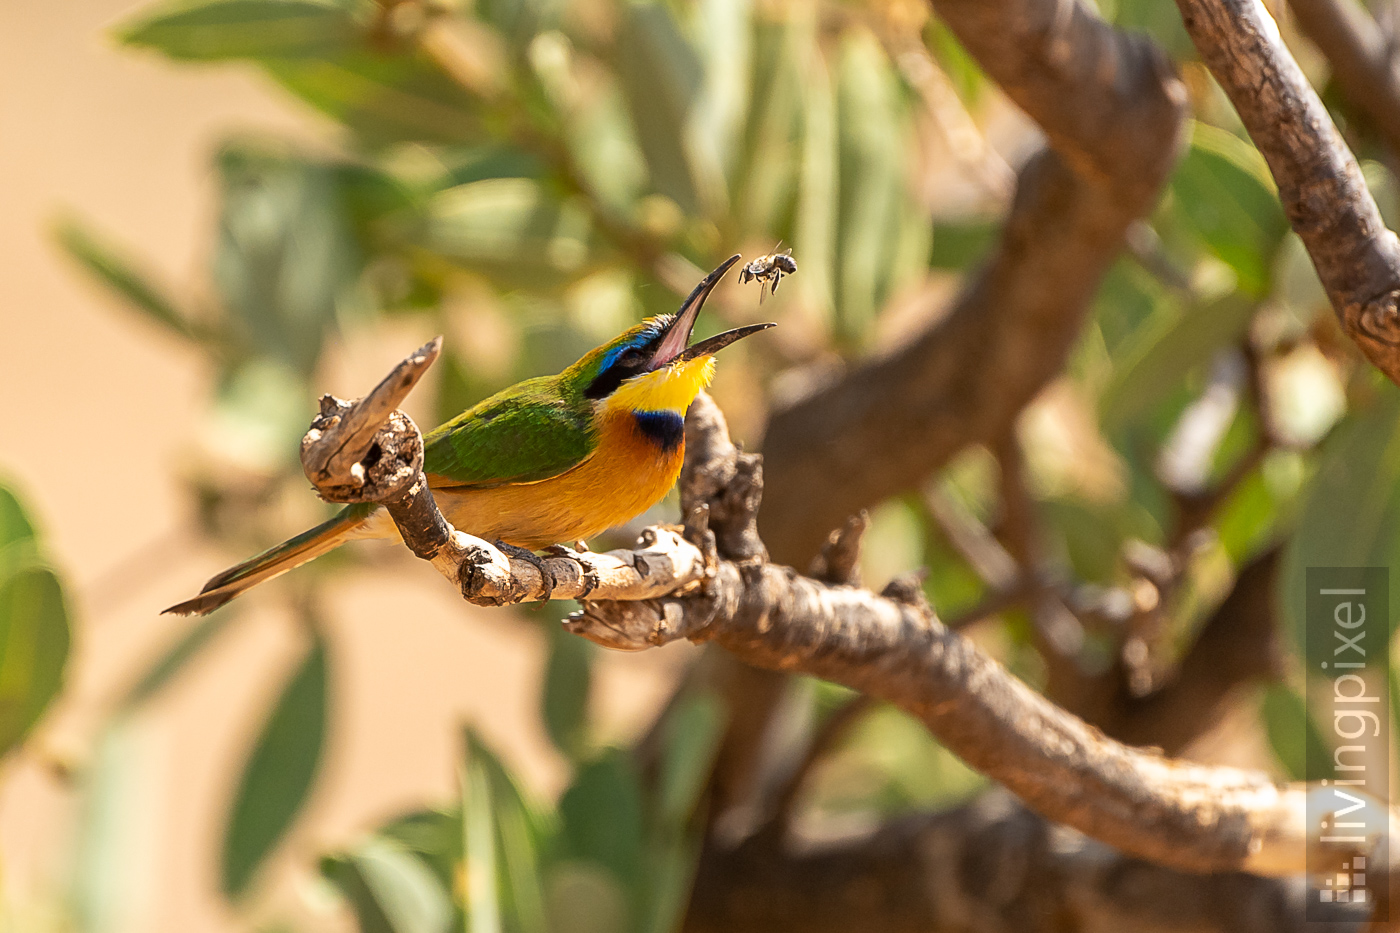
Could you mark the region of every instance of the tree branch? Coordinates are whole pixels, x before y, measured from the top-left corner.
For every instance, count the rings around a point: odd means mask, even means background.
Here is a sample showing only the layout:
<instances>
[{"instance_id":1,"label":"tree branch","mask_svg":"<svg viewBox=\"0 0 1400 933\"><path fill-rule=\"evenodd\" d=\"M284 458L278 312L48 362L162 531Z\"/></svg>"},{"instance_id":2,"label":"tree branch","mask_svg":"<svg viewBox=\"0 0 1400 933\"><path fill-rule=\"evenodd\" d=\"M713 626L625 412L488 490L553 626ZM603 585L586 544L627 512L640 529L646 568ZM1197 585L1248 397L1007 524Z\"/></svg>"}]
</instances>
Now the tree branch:
<instances>
[{"instance_id":1,"label":"tree branch","mask_svg":"<svg viewBox=\"0 0 1400 933\"><path fill-rule=\"evenodd\" d=\"M1354 157L1341 138L1325 107L1282 42L1277 25L1259 0L1177 0L1185 25L1204 61L1237 110L1254 143L1268 163L1292 227L1302 239L1343 326L1368 359L1393 381L1400 382L1400 241L1384 225Z\"/></svg>"},{"instance_id":2,"label":"tree branch","mask_svg":"<svg viewBox=\"0 0 1400 933\"><path fill-rule=\"evenodd\" d=\"M1177 154L1186 94L1165 56L1148 42L1114 30L1079 0L934 0L934 8L981 65L1046 132L1050 145L1020 171L1015 198L997 249L946 316L897 353L859 365L837 382L774 414L764 438L765 465L770 481L760 528L778 560L805 566L832 528L862 509L918 484L962 448L1003 435L1021 409L1060 371L1098 281L1119 252L1128 226L1152 208Z\"/></svg>"},{"instance_id":3,"label":"tree branch","mask_svg":"<svg viewBox=\"0 0 1400 933\"><path fill-rule=\"evenodd\" d=\"M701 857L684 933L1077 933L1127 930L1160 933L1306 933L1304 906L1306 888L1301 878L1275 879L1234 872L1197 875L1164 868L1123 855L1070 829L1050 824L1011 801L1004 792L991 791L965 806L933 814L917 814L887 823L870 835L796 852L769 835L758 835L731 852L709 848ZM1354 917L1364 923L1367 905L1358 905Z\"/></svg>"},{"instance_id":4,"label":"tree branch","mask_svg":"<svg viewBox=\"0 0 1400 933\"><path fill-rule=\"evenodd\" d=\"M892 586L883 597L857 587L813 581L758 554L736 561L719 557L708 521L714 503L733 503L724 534L751 527L762 490L762 470L736 468L733 447L720 442L718 409L703 404L687 425L697 450L713 453L689 458L683 489L705 489L709 501L692 503L685 537L668 528L649 528L637 550L598 555L564 553L546 562L557 595L605 594L609 600L587 599L565 623L569 629L607 647L636 650L681 639L716 642L752 666L813 674L894 703L922 720L946 747L1046 816L1159 865L1193 871L1246 871L1267 875L1300 873L1310 842L1304 818L1305 785L1279 787L1262 774L1174 762L1118 744L1033 691L936 619L918 590ZM550 595L540 569L450 527L437 509L421 471L421 436L406 415L393 411L374 434L366 458L346 472L365 477L354 498L385 501L410 549L439 568L473 602L492 605ZM380 406L331 400L303 443L303 463L319 463L348 436L361 437ZM406 493L399 481L378 488L376 466L384 461L417 463ZM1328 854L1376 856L1373 840ZM319 491L328 498L348 495L333 476Z\"/></svg>"},{"instance_id":5,"label":"tree branch","mask_svg":"<svg viewBox=\"0 0 1400 933\"><path fill-rule=\"evenodd\" d=\"M1119 695L1117 702L1109 705L1101 728L1125 743L1157 746L1170 756L1178 753L1220 719L1242 684L1278 678L1284 665L1273 596L1281 551L1275 548L1243 567L1231 593L1205 624L1171 677L1162 686L1143 697Z\"/></svg>"},{"instance_id":6,"label":"tree branch","mask_svg":"<svg viewBox=\"0 0 1400 933\"><path fill-rule=\"evenodd\" d=\"M1334 78L1348 102L1368 117L1393 154L1400 157L1400 66L1386 38L1369 12L1353 0L1290 0L1289 5L1303 31L1327 57Z\"/></svg>"}]
</instances>

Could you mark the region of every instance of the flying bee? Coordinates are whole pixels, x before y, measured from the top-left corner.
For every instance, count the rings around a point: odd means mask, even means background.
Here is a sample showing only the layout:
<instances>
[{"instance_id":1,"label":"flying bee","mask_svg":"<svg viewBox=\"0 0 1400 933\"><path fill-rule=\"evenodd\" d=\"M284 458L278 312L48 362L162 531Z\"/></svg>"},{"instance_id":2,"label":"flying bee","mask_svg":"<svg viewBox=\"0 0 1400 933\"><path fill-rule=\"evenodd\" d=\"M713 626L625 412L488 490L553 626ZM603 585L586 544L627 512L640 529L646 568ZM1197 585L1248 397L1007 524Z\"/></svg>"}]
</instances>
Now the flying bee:
<instances>
[{"instance_id":1,"label":"flying bee","mask_svg":"<svg viewBox=\"0 0 1400 933\"><path fill-rule=\"evenodd\" d=\"M757 258L744 266L739 275L739 280L742 285L754 280L761 281L760 304L769 293L775 293L783 276L794 274L798 269L789 249L781 253L774 253Z\"/></svg>"}]
</instances>

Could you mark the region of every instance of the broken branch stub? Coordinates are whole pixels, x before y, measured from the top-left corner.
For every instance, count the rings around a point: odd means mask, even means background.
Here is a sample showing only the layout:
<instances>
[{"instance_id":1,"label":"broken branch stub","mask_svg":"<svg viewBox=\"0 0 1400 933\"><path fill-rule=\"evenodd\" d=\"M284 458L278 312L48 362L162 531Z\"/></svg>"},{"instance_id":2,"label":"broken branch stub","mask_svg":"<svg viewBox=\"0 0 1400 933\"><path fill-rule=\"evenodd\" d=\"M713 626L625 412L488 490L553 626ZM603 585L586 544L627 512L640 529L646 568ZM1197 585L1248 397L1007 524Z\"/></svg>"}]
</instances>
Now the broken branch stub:
<instances>
[{"instance_id":1,"label":"broken branch stub","mask_svg":"<svg viewBox=\"0 0 1400 933\"><path fill-rule=\"evenodd\" d=\"M421 473L423 458L422 437L415 424L401 411L391 410L374 422L368 431L363 430L371 411L358 405L328 394L320 397L321 410L302 439L302 460L304 471L321 497L332 502L386 502L405 493ZM349 449L345 437L361 434L369 439L357 459L348 461L336 455Z\"/></svg>"},{"instance_id":2,"label":"broken branch stub","mask_svg":"<svg viewBox=\"0 0 1400 933\"><path fill-rule=\"evenodd\" d=\"M380 461L395 455L409 475L393 480L406 488L423 462L421 436L416 443L416 455L405 437L418 431L409 418L396 410L439 354L443 340L440 335L404 359L366 396L352 403L327 395L321 397L321 410L302 442L301 459L306 476L324 497L334 502L380 501L384 496L361 491ZM381 483L388 480L391 472L380 469L376 476ZM393 420L396 414L403 422Z\"/></svg>"}]
</instances>

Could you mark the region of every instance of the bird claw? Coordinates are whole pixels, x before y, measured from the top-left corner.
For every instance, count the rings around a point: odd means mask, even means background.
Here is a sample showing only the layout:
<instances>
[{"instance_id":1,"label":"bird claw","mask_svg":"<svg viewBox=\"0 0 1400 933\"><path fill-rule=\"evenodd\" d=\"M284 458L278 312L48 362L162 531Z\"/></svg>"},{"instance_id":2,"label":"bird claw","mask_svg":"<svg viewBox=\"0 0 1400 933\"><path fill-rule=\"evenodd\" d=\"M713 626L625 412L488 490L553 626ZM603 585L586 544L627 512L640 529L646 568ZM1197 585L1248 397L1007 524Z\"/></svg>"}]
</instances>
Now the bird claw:
<instances>
[{"instance_id":1,"label":"bird claw","mask_svg":"<svg viewBox=\"0 0 1400 933\"><path fill-rule=\"evenodd\" d=\"M545 549L550 555L565 557L577 562L582 569L582 576L583 588L577 598L580 602L601 585L601 580L596 568L586 556L587 546L581 540L575 548L557 544L552 545Z\"/></svg>"},{"instance_id":2,"label":"bird claw","mask_svg":"<svg viewBox=\"0 0 1400 933\"><path fill-rule=\"evenodd\" d=\"M537 554L528 549L497 540L494 543L497 548L510 557L517 558L531 565L539 572L544 590L541 602L550 600L557 581L544 562Z\"/></svg>"}]
</instances>

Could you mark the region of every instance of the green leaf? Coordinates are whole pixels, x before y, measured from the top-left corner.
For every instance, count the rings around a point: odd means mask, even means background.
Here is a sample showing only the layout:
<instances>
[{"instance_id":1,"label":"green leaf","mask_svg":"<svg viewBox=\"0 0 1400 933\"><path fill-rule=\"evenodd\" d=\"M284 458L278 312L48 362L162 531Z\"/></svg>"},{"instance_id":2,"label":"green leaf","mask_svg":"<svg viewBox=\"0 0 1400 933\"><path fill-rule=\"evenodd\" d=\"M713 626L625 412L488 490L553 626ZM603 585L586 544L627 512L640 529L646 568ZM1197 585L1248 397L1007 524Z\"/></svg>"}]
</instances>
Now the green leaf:
<instances>
[{"instance_id":1,"label":"green leaf","mask_svg":"<svg viewBox=\"0 0 1400 933\"><path fill-rule=\"evenodd\" d=\"M1400 722L1400 669L1397 669L1395 656L1393 650L1387 659L1388 663L1389 711L1392 734L1396 728L1396 724Z\"/></svg>"},{"instance_id":2,"label":"green leaf","mask_svg":"<svg viewBox=\"0 0 1400 933\"><path fill-rule=\"evenodd\" d=\"M289 91L353 130L364 144L382 146L400 142L479 143L485 141L480 102L420 53L392 55L354 48L333 56L263 62L263 68Z\"/></svg>"},{"instance_id":3,"label":"green leaf","mask_svg":"<svg viewBox=\"0 0 1400 933\"><path fill-rule=\"evenodd\" d=\"M670 845L666 845L650 855L651 875L648 884L648 902L645 930L649 933L673 933L681 928L685 910L689 902L695 870L703 843L698 833L680 835Z\"/></svg>"},{"instance_id":4,"label":"green leaf","mask_svg":"<svg viewBox=\"0 0 1400 933\"><path fill-rule=\"evenodd\" d=\"M235 59L265 59L324 55L358 42L361 31L346 5L312 0L218 0L193 4L179 0L161 5L120 30L119 37L126 44L156 49L174 59L208 61Z\"/></svg>"},{"instance_id":5,"label":"green leaf","mask_svg":"<svg viewBox=\"0 0 1400 933\"><path fill-rule=\"evenodd\" d=\"M1075 498L1048 498L1038 503L1048 537L1061 548L1078 579L1105 584L1113 582L1120 563L1121 542L1134 530L1128 527L1130 516L1127 509L1096 503L1091 503Z\"/></svg>"},{"instance_id":6,"label":"green leaf","mask_svg":"<svg viewBox=\"0 0 1400 933\"><path fill-rule=\"evenodd\" d=\"M142 890L149 874L141 859L132 858L132 842L150 829L150 779L148 750L142 747L140 726L130 717L116 716L106 720L92 744L91 757L81 775L80 817L74 820L74 838L70 888L74 933L108 933L130 927L132 918L141 914Z\"/></svg>"},{"instance_id":7,"label":"green leaf","mask_svg":"<svg viewBox=\"0 0 1400 933\"><path fill-rule=\"evenodd\" d=\"M1190 149L1177 168L1171 183L1176 205L1210 250L1235 270L1241 289L1258 298L1268 293L1274 254L1289 228L1266 164L1254 148L1231 133L1197 122Z\"/></svg>"},{"instance_id":8,"label":"green leaf","mask_svg":"<svg viewBox=\"0 0 1400 933\"><path fill-rule=\"evenodd\" d=\"M645 888L647 904L647 930L653 933L667 933L680 928L702 842L700 825L694 818L723 735L727 709L721 699L709 691L688 696L666 717L664 751L651 831L652 842L648 852L650 878Z\"/></svg>"},{"instance_id":9,"label":"green leaf","mask_svg":"<svg viewBox=\"0 0 1400 933\"><path fill-rule=\"evenodd\" d=\"M1283 508L1262 471L1255 471L1241 482L1221 509L1214 523L1220 543L1235 566L1241 566L1271 540L1280 519Z\"/></svg>"},{"instance_id":10,"label":"green leaf","mask_svg":"<svg viewBox=\"0 0 1400 933\"><path fill-rule=\"evenodd\" d=\"M305 379L283 362L275 359L255 358L222 374L213 406L207 415L210 441L226 462L239 464L255 473L271 473L297 463L298 439L303 433L312 411Z\"/></svg>"},{"instance_id":11,"label":"green leaf","mask_svg":"<svg viewBox=\"0 0 1400 933\"><path fill-rule=\"evenodd\" d=\"M968 270L987 255L995 244L999 226L996 221L988 220L937 221L934 226L929 262L930 268L961 272Z\"/></svg>"},{"instance_id":12,"label":"green leaf","mask_svg":"<svg viewBox=\"0 0 1400 933\"><path fill-rule=\"evenodd\" d=\"M888 295L899 230L899 203L908 196L905 187L905 114L898 98L897 82L892 67L878 41L865 31L851 30L841 42L837 80L839 174L836 300L841 335L848 343L863 340Z\"/></svg>"},{"instance_id":13,"label":"green leaf","mask_svg":"<svg viewBox=\"0 0 1400 933\"><path fill-rule=\"evenodd\" d=\"M1307 567L1400 566L1400 456L1400 390L1387 382L1378 385L1378 396L1368 407L1345 418L1333 431L1321 451L1317 471L1305 488L1298 523L1285 551L1277 595L1288 628L1306 658L1307 641L1304 576ZM1316 626L1316 637L1329 638L1330 629ZM1330 645L1318 651L1331 651Z\"/></svg>"},{"instance_id":14,"label":"green leaf","mask_svg":"<svg viewBox=\"0 0 1400 933\"><path fill-rule=\"evenodd\" d=\"M735 164L750 102L750 66L753 25L752 0L700 0L695 9L694 32L702 65L703 79L690 127L695 162L707 186L722 196L725 183L725 171Z\"/></svg>"},{"instance_id":15,"label":"green leaf","mask_svg":"<svg viewBox=\"0 0 1400 933\"><path fill-rule=\"evenodd\" d=\"M432 868L444 890L451 890L456 882L457 871L462 858L462 834L459 810L452 810L422 810L409 813L379 828L378 833L421 858Z\"/></svg>"},{"instance_id":16,"label":"green leaf","mask_svg":"<svg viewBox=\"0 0 1400 933\"><path fill-rule=\"evenodd\" d=\"M712 693L702 692L685 698L668 716L665 726L665 749L658 788L657 817L661 827L680 828L689 822L708 780L726 720L726 709L723 701Z\"/></svg>"},{"instance_id":17,"label":"green leaf","mask_svg":"<svg viewBox=\"0 0 1400 933\"><path fill-rule=\"evenodd\" d=\"M473 733L468 731L465 738L467 763L485 775L495 830L498 911L504 928L519 933L545 933L547 923L541 871L541 853L546 843L546 832L534 811L505 767ZM463 825L468 833L473 832L463 817ZM466 814L466 801L464 797L462 810Z\"/></svg>"},{"instance_id":18,"label":"green leaf","mask_svg":"<svg viewBox=\"0 0 1400 933\"><path fill-rule=\"evenodd\" d=\"M638 142L621 88L612 80L569 116L567 138L570 154L586 185L605 207L625 217L638 199L644 193L648 182L646 160Z\"/></svg>"},{"instance_id":19,"label":"green leaf","mask_svg":"<svg viewBox=\"0 0 1400 933\"><path fill-rule=\"evenodd\" d=\"M363 259L342 195L336 167L312 163L280 153L243 146L226 147L218 159L223 191L221 235L214 259L213 276L223 300L241 326L242 336L260 356L285 362L299 372L310 373L319 358L325 338L335 325L336 313L357 280Z\"/></svg>"},{"instance_id":20,"label":"green leaf","mask_svg":"<svg viewBox=\"0 0 1400 933\"><path fill-rule=\"evenodd\" d=\"M326 644L318 633L308 654L286 686L257 740L243 772L223 838L221 879L223 892L231 898L241 897L247 890L258 869L286 833L310 793L323 750L328 713L328 668Z\"/></svg>"},{"instance_id":21,"label":"green leaf","mask_svg":"<svg viewBox=\"0 0 1400 933\"><path fill-rule=\"evenodd\" d=\"M534 181L523 178L499 178L454 187L434 197L429 203L422 245L453 262L492 277L504 285L540 289L560 286L589 272L589 228L586 216L573 205L559 203Z\"/></svg>"},{"instance_id":22,"label":"green leaf","mask_svg":"<svg viewBox=\"0 0 1400 933\"><path fill-rule=\"evenodd\" d=\"M582 757L588 746L588 710L591 685L591 668L595 649L591 643L568 632L558 623L550 625L550 653L547 665L542 700L544 721L550 738L561 751L576 760Z\"/></svg>"},{"instance_id":23,"label":"green leaf","mask_svg":"<svg viewBox=\"0 0 1400 933\"><path fill-rule=\"evenodd\" d=\"M800 76L803 82L803 128L799 185L794 234L794 251L802 257L801 276L797 286L830 325L835 322L835 290L838 194L838 154L836 106L831 74L810 35L804 37L809 51ZM809 34L816 28L813 22L805 26Z\"/></svg>"},{"instance_id":24,"label":"green leaf","mask_svg":"<svg viewBox=\"0 0 1400 933\"><path fill-rule=\"evenodd\" d=\"M424 861L392 840L375 835L346 856L323 862L322 873L337 886L354 907L360 933L445 933L452 928L454 913L450 895Z\"/></svg>"},{"instance_id":25,"label":"green leaf","mask_svg":"<svg viewBox=\"0 0 1400 933\"><path fill-rule=\"evenodd\" d=\"M754 33L753 82L764 91L754 99L745 124L734 179L733 213L743 229L765 235L776 230L792 208L805 140L799 137L804 115L803 106L825 106L826 125L816 127L817 133L826 132L826 188L823 208L833 210L834 145L829 80L825 89L804 87L797 53L806 46L798 32L801 25L794 21L761 24ZM816 252L810 255L802 250L804 280L820 257ZM817 101L803 100L806 93L815 93ZM807 211L819 207L808 201ZM775 235L767 248L777 244ZM812 178L818 186L824 179Z\"/></svg>"},{"instance_id":26,"label":"green leaf","mask_svg":"<svg viewBox=\"0 0 1400 933\"><path fill-rule=\"evenodd\" d=\"M205 616L189 627L127 693L118 704L119 709L128 710L145 702L159 692L230 623L237 615L233 609L226 607Z\"/></svg>"},{"instance_id":27,"label":"green leaf","mask_svg":"<svg viewBox=\"0 0 1400 933\"><path fill-rule=\"evenodd\" d=\"M1331 760L1328 747L1316 724L1308 717L1303 699L1296 691L1281 682L1266 686L1261 703L1261 713L1272 750L1293 780L1322 779L1328 775L1309 775L1306 770L1306 761L1324 762Z\"/></svg>"},{"instance_id":28,"label":"green leaf","mask_svg":"<svg viewBox=\"0 0 1400 933\"><path fill-rule=\"evenodd\" d=\"M494 797L491 779L479 753L469 738L467 757L461 774L461 801L465 886L465 933L498 933L502 930L497 859L497 838L494 814Z\"/></svg>"},{"instance_id":29,"label":"green leaf","mask_svg":"<svg viewBox=\"0 0 1400 933\"><path fill-rule=\"evenodd\" d=\"M19 744L47 708L61 687L70 646L70 620L61 584L56 574L49 568L31 563L14 569L0 580L0 754L4 754Z\"/></svg>"},{"instance_id":30,"label":"green leaf","mask_svg":"<svg viewBox=\"0 0 1400 933\"><path fill-rule=\"evenodd\" d=\"M141 270L115 248L99 239L74 218L63 218L55 226L55 236L68 255L125 300L126 304L169 331L187 339L198 337L198 328L170 297Z\"/></svg>"},{"instance_id":31,"label":"green leaf","mask_svg":"<svg viewBox=\"0 0 1400 933\"><path fill-rule=\"evenodd\" d=\"M4 484L0 484L0 550L20 541L32 541L36 538L35 530L16 494Z\"/></svg>"},{"instance_id":32,"label":"green leaf","mask_svg":"<svg viewBox=\"0 0 1400 933\"><path fill-rule=\"evenodd\" d=\"M650 176L653 190L675 201L687 214L701 210L701 196L687 140L689 119L698 99L703 74L702 65L694 48L686 41L667 4L626 2L622 4L622 15L613 66L626 99Z\"/></svg>"},{"instance_id":33,"label":"green leaf","mask_svg":"<svg viewBox=\"0 0 1400 933\"><path fill-rule=\"evenodd\" d=\"M1214 300L1201 301L1179 312L1173 302L1152 315L1127 338L1115 356L1120 360L1100 400L1100 409L1105 429L1112 431L1137 419L1180 387L1192 369L1209 361L1221 348L1236 345L1246 331L1256 306L1254 302L1239 293L1232 293Z\"/></svg>"},{"instance_id":34,"label":"green leaf","mask_svg":"<svg viewBox=\"0 0 1400 933\"><path fill-rule=\"evenodd\" d=\"M959 98L970 111L981 102L983 89L990 84L976 60L966 51L946 25L935 18L925 30L927 41L939 65L953 85Z\"/></svg>"},{"instance_id":35,"label":"green leaf","mask_svg":"<svg viewBox=\"0 0 1400 933\"><path fill-rule=\"evenodd\" d=\"M538 33L553 27L558 20L564 4L559 0L477 0L473 5L474 13L480 20L500 33L517 57L523 56L531 41Z\"/></svg>"},{"instance_id":36,"label":"green leaf","mask_svg":"<svg viewBox=\"0 0 1400 933\"><path fill-rule=\"evenodd\" d=\"M640 782L630 757L621 749L609 749L580 771L560 800L559 813L562 824L562 841L565 857L594 862L608 869L625 890L635 894L640 888L644 865L642 796Z\"/></svg>"}]
</instances>

